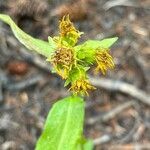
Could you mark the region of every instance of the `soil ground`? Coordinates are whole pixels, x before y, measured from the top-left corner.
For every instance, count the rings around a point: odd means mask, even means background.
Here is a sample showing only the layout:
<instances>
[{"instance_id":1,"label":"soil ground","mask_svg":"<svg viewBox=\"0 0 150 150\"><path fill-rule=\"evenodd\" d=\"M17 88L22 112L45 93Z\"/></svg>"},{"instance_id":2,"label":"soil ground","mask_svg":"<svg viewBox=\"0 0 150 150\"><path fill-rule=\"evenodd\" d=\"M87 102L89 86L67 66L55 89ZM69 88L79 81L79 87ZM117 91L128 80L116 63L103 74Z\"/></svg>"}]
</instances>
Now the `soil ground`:
<instances>
[{"instance_id":1,"label":"soil ground","mask_svg":"<svg viewBox=\"0 0 150 150\"><path fill-rule=\"evenodd\" d=\"M0 0L0 12L10 15L15 21L21 29L35 37L46 40L49 35L53 36L58 34L58 19L65 14L69 13L77 28L85 33L80 40L80 43L88 39L95 39L100 40L104 38L118 36L120 40L111 48L111 53L114 58L115 64L115 69L110 71L104 76L100 75L96 76L89 72L92 78L96 79L95 85L98 89L91 93L89 97L86 97L86 115L84 133L87 138L94 139L95 150L141 150L150 149L150 59L150 1L148 0L83 0L79 1L63 0L62 1L56 0L43 1L37 0ZM52 105L57 100L69 95L67 89L63 87L64 82L55 74L50 73L51 64L46 64L44 58L25 49L14 37L9 27L0 21L0 150L33 150L36 142L43 128L44 122L48 112Z\"/></svg>"}]
</instances>

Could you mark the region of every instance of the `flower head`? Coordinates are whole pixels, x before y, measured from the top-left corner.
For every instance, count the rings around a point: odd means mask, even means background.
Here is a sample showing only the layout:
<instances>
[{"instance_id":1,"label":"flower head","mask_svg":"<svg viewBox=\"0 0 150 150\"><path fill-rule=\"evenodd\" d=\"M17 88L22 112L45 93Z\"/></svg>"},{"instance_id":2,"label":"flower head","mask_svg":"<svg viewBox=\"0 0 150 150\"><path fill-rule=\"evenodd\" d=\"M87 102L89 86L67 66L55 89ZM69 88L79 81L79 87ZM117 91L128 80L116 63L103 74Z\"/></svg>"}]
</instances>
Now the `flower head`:
<instances>
[{"instance_id":1,"label":"flower head","mask_svg":"<svg viewBox=\"0 0 150 150\"><path fill-rule=\"evenodd\" d=\"M85 94L88 95L88 91L91 90L97 89L95 87L90 84L89 80L85 78L80 78L82 79L79 79L74 82L73 81L69 90L71 90L74 94L78 94L85 95Z\"/></svg>"},{"instance_id":2,"label":"flower head","mask_svg":"<svg viewBox=\"0 0 150 150\"><path fill-rule=\"evenodd\" d=\"M114 64L112 56L109 54L109 49L104 48L101 48L97 49L95 54L95 58L97 65L96 70L95 68L95 73L98 73L100 69L100 71L103 73L101 74L105 74L108 69L110 69L114 68Z\"/></svg>"},{"instance_id":3,"label":"flower head","mask_svg":"<svg viewBox=\"0 0 150 150\"><path fill-rule=\"evenodd\" d=\"M78 46L75 46L78 40L82 33L78 31L70 20L68 15L63 17L59 24L59 35L48 40L52 40L55 46L53 53L48 60L52 63L55 72L59 75L64 79L66 80L65 85L65 86L70 85L69 91L76 95L80 94L81 95L88 95L89 90L93 90L96 88L95 87L91 85L87 76L87 72L94 63L97 63L97 66L95 70L96 74L99 70L104 74L105 74L107 70L114 67L113 59L109 53L109 49L105 48L98 48L97 50L97 43L99 46L99 41L90 41L90 40Z\"/></svg>"},{"instance_id":4,"label":"flower head","mask_svg":"<svg viewBox=\"0 0 150 150\"><path fill-rule=\"evenodd\" d=\"M60 40L64 39L72 46L73 46L77 43L78 39L81 35L82 33L83 35L83 32L79 32L74 26L72 22L70 21L69 16L69 15L65 16L64 16L60 22L59 26L60 34Z\"/></svg>"},{"instance_id":5,"label":"flower head","mask_svg":"<svg viewBox=\"0 0 150 150\"><path fill-rule=\"evenodd\" d=\"M68 76L69 72L72 68L72 67L75 63L75 58L74 51L70 48L60 47L62 48L58 48L54 53L51 58L51 60L50 60L57 73L64 79L66 79Z\"/></svg>"}]
</instances>

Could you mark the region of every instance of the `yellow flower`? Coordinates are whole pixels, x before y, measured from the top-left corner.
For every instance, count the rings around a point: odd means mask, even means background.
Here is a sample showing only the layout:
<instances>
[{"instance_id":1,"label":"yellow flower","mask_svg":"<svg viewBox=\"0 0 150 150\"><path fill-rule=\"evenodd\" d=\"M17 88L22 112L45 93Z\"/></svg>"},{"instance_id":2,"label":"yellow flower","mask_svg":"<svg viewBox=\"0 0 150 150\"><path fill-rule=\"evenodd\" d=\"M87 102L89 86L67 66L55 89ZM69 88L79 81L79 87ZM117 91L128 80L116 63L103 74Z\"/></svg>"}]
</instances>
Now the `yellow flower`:
<instances>
[{"instance_id":1,"label":"yellow flower","mask_svg":"<svg viewBox=\"0 0 150 150\"><path fill-rule=\"evenodd\" d=\"M99 70L103 73L101 74L106 74L106 72L109 68L110 69L114 68L115 65L114 64L112 56L109 54L109 49L104 48L100 48L96 50L96 54L95 54L97 66L95 70L95 73L98 73L99 71Z\"/></svg>"},{"instance_id":2,"label":"yellow flower","mask_svg":"<svg viewBox=\"0 0 150 150\"><path fill-rule=\"evenodd\" d=\"M78 47L78 48L74 47L82 33L77 30L72 23L69 18L69 15L66 16L64 16L60 22L59 27L60 32L58 36L53 37L52 41L53 40L56 46L55 50L51 56L48 60L52 63L53 67L57 74L61 76L64 79L66 79L65 86L70 85L69 91L76 95L80 94L81 95L88 95L88 91L96 89L95 87L91 85L87 77L87 72L91 65L95 62L97 63L97 68L96 66L95 72L101 71L103 75L104 74L105 74L107 70L112 68L114 67L114 63L112 58L110 54L109 53L109 49L105 48L101 48L95 49L92 48L93 45L89 42L89 46L85 44Z\"/></svg>"},{"instance_id":3,"label":"yellow flower","mask_svg":"<svg viewBox=\"0 0 150 150\"><path fill-rule=\"evenodd\" d=\"M75 63L75 55L73 50L69 48L61 47L62 48L58 48L51 57L51 59L50 60L57 73L64 79L66 79L68 76L69 72L72 68L72 67Z\"/></svg>"},{"instance_id":4,"label":"yellow flower","mask_svg":"<svg viewBox=\"0 0 150 150\"><path fill-rule=\"evenodd\" d=\"M76 43L77 43L78 39L81 35L82 33L83 35L83 32L79 32L74 26L72 22L70 21L69 16L68 14L66 17L65 15L62 19L59 24L60 35L60 40L62 40L61 38L68 38L68 42L70 42L73 47Z\"/></svg>"},{"instance_id":5,"label":"yellow flower","mask_svg":"<svg viewBox=\"0 0 150 150\"><path fill-rule=\"evenodd\" d=\"M97 89L95 87L90 84L89 80L85 79L86 78L82 78L78 80L77 80L71 84L71 86L69 90L73 92L74 94L89 95L88 92L90 90L92 90Z\"/></svg>"},{"instance_id":6,"label":"yellow flower","mask_svg":"<svg viewBox=\"0 0 150 150\"><path fill-rule=\"evenodd\" d=\"M80 37L81 33L77 30L76 29L71 21L70 22L69 15L63 17L59 24L59 29L60 31L59 36L55 36L53 39L57 46L57 48L54 53L49 60L52 64L55 70L63 79L67 79L69 75L69 73L72 69L72 67L76 65L76 61L77 61L76 57L76 53L73 48L73 47L77 42L78 38Z\"/></svg>"}]
</instances>

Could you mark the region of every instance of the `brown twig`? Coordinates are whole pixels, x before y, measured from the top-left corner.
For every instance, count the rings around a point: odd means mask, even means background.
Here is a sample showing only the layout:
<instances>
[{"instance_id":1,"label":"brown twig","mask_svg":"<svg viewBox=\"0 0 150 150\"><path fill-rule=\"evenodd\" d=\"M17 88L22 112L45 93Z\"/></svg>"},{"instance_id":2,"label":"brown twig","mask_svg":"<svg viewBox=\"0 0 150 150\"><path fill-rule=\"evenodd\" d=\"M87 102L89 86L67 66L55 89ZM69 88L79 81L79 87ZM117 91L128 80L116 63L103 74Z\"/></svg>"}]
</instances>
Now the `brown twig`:
<instances>
[{"instance_id":1,"label":"brown twig","mask_svg":"<svg viewBox=\"0 0 150 150\"><path fill-rule=\"evenodd\" d=\"M31 77L28 79L26 79L19 82L7 83L4 84L3 87L8 90L13 90L13 91L25 89L26 88L36 84L44 78L40 75L38 75L36 76Z\"/></svg>"},{"instance_id":2,"label":"brown twig","mask_svg":"<svg viewBox=\"0 0 150 150\"><path fill-rule=\"evenodd\" d=\"M7 81L6 75L3 73L1 69L0 70L0 102L4 101L3 100L3 83L4 85Z\"/></svg>"},{"instance_id":3,"label":"brown twig","mask_svg":"<svg viewBox=\"0 0 150 150\"><path fill-rule=\"evenodd\" d=\"M133 97L134 98L135 98L143 103L149 105L150 107L150 95L149 95L143 91L132 85L124 82L122 81L109 79L103 78L96 78L90 77L91 83L96 86L102 88L103 88L110 91L117 92L121 92L125 94L127 94Z\"/></svg>"},{"instance_id":4,"label":"brown twig","mask_svg":"<svg viewBox=\"0 0 150 150\"><path fill-rule=\"evenodd\" d=\"M140 8L149 9L149 6L147 5L142 5L142 2L141 2L137 0L131 0L133 1L129 0L110 0L106 2L103 7L106 11L114 7L118 6L122 6L133 7Z\"/></svg>"},{"instance_id":5,"label":"brown twig","mask_svg":"<svg viewBox=\"0 0 150 150\"><path fill-rule=\"evenodd\" d=\"M135 121L134 119L134 124L130 131L124 136L123 135L123 139L119 134L119 138L117 135L113 136L107 135L105 138L103 137L96 138L94 141L94 144L97 145L104 143L111 142L109 141L113 138L117 138L119 139L116 144L120 143L118 144L124 143L130 140L130 137L131 139L138 128L140 123L140 118L138 113L135 113L134 115ZM105 114L104 117L105 119L105 115L107 119L112 119L112 117L111 116L115 117L113 115L113 114L118 115L116 114L120 113L121 110L122 112L121 107L123 108L127 108L126 107L131 105L131 104L134 105L135 109L137 107L135 102L132 100L131 103L130 102L126 102L126 104L122 104L120 108L120 106L115 108L112 112L112 115L109 114L111 114L111 111L107 113L106 112L106 116ZM113 113L113 112L117 112L118 113ZM105 120L107 121L109 120ZM107 117L108 116L110 117Z\"/></svg>"},{"instance_id":6,"label":"brown twig","mask_svg":"<svg viewBox=\"0 0 150 150\"><path fill-rule=\"evenodd\" d=\"M46 62L43 58L41 58L38 54L32 53L24 48L20 44L18 49L18 41L13 37L9 37L7 40L8 43L15 48L17 48L19 51L19 53L23 60L27 61L27 62L32 64L41 69L47 72L51 72L49 71L52 70L51 66L47 63Z\"/></svg>"},{"instance_id":7,"label":"brown twig","mask_svg":"<svg viewBox=\"0 0 150 150\"><path fill-rule=\"evenodd\" d=\"M109 142L112 138L112 136L110 135L104 135L100 137L93 140L95 141L93 141L94 145L96 145L103 144Z\"/></svg>"},{"instance_id":8,"label":"brown twig","mask_svg":"<svg viewBox=\"0 0 150 150\"><path fill-rule=\"evenodd\" d=\"M134 123L130 130L125 133L127 134L124 133L120 136L118 137L118 141L116 142L117 144L126 143L130 141L131 141L131 140L133 137L135 132L137 132L139 126L141 121L140 120L139 114L137 112L134 117L135 117Z\"/></svg>"},{"instance_id":9,"label":"brown twig","mask_svg":"<svg viewBox=\"0 0 150 150\"><path fill-rule=\"evenodd\" d=\"M2 85L0 80L0 104L3 100L3 96L2 91Z\"/></svg>"},{"instance_id":10,"label":"brown twig","mask_svg":"<svg viewBox=\"0 0 150 150\"><path fill-rule=\"evenodd\" d=\"M39 68L45 71L50 73L50 72L52 69L51 65L49 64L42 58L38 55L30 53L31 52L26 51L26 49L22 48L21 47L19 51L21 56L25 61L26 61L33 64Z\"/></svg>"},{"instance_id":11,"label":"brown twig","mask_svg":"<svg viewBox=\"0 0 150 150\"><path fill-rule=\"evenodd\" d=\"M87 124L91 124L90 125L94 124L99 121L100 122L106 122L111 119L115 117L116 115L121 114L119 113L126 109L134 105L135 103L133 100L132 101L126 102L113 109L109 111L105 114L103 115L101 115L94 117L88 119Z\"/></svg>"},{"instance_id":12,"label":"brown twig","mask_svg":"<svg viewBox=\"0 0 150 150\"><path fill-rule=\"evenodd\" d=\"M132 150L136 149L143 150L145 149L146 150L150 149L150 143L145 144L141 143L143 144L137 143L139 144L131 144L117 145L119 144L115 145L117 144L111 145L109 145L109 150L121 150L119 149L124 150Z\"/></svg>"}]
</instances>

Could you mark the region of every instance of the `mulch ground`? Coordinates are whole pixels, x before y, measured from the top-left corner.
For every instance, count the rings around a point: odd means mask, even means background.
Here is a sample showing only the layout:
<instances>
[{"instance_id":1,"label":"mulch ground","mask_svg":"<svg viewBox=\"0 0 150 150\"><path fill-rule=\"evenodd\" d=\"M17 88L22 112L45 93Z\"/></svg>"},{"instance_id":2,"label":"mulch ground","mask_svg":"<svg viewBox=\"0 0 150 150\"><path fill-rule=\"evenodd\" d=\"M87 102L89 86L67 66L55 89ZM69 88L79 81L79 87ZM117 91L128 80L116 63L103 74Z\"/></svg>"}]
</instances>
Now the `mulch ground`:
<instances>
[{"instance_id":1,"label":"mulch ground","mask_svg":"<svg viewBox=\"0 0 150 150\"><path fill-rule=\"evenodd\" d=\"M115 63L115 69L108 72L106 76L101 75L97 76L93 75L92 71L89 72L91 80L98 90L91 92L89 97L86 97L86 113L84 133L87 138L94 139L95 150L119 150L150 149L150 60L150 4L149 0L136 0L132 1L126 0L84 0L78 1L64 0L60 1L56 0L43 1L37 0L7 0L0 0L0 12L8 14L12 17L21 29L35 37L46 40L48 35L55 36L58 32L58 20L65 14L69 13L72 19L79 30L85 33L79 42L82 42L88 39L95 39L100 40L107 37L119 36L119 41L111 48L111 54L113 55ZM14 37L9 27L0 21L0 150L33 150L36 142L43 128L44 122L48 112L52 105L57 100L69 95L67 89L63 87L64 82L55 74L50 73L51 65L45 62L44 58L25 49Z\"/></svg>"}]
</instances>

